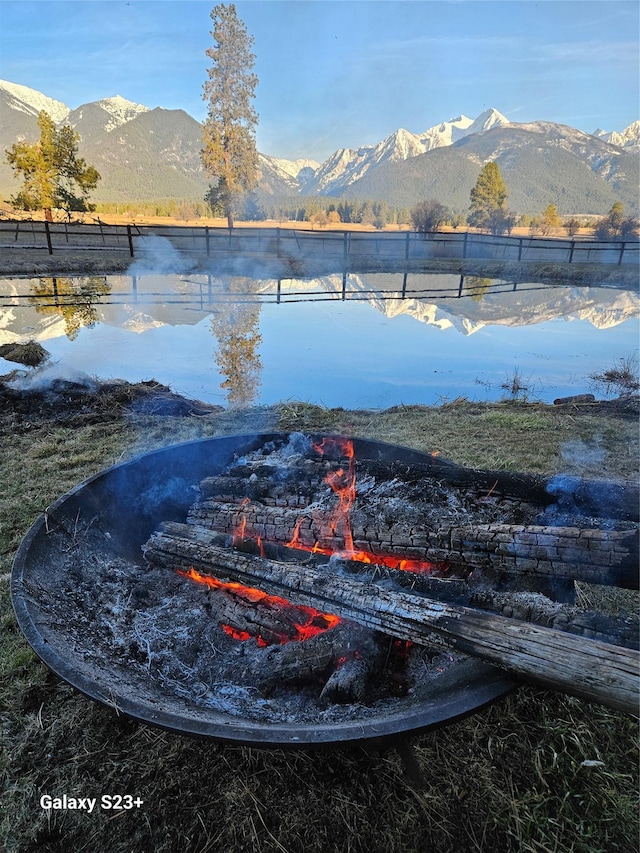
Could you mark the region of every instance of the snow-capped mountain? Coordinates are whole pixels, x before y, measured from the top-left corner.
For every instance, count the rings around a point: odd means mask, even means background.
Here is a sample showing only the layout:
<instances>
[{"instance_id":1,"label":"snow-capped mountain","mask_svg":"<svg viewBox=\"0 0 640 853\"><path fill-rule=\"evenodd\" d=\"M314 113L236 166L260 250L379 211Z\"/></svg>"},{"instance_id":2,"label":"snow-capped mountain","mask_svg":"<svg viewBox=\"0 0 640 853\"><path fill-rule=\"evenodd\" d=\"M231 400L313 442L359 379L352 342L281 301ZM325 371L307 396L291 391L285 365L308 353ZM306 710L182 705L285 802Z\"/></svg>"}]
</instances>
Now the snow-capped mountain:
<instances>
[{"instance_id":1,"label":"snow-capped mountain","mask_svg":"<svg viewBox=\"0 0 640 853\"><path fill-rule=\"evenodd\" d=\"M56 123L63 122L70 113L70 108L65 104L49 97L38 91L22 85L0 80L0 91L4 94L7 105L12 109L37 118L38 114L43 110L47 112Z\"/></svg>"},{"instance_id":2,"label":"snow-capped mountain","mask_svg":"<svg viewBox=\"0 0 640 853\"><path fill-rule=\"evenodd\" d=\"M279 184L282 192L295 193L303 186L312 179L320 165L316 160L304 159L290 160L259 154L259 166L261 173L261 182L268 182L274 192L278 191Z\"/></svg>"},{"instance_id":3,"label":"snow-capped mountain","mask_svg":"<svg viewBox=\"0 0 640 853\"><path fill-rule=\"evenodd\" d=\"M509 124L509 120L494 108L482 113L474 120L462 115L417 134L401 128L374 146L354 149L348 148L341 148L325 161L309 183L305 187L305 192L317 192L326 195L339 194L340 191L359 180L371 169L384 163L396 163L454 143L470 134Z\"/></svg>"},{"instance_id":4,"label":"snow-capped mountain","mask_svg":"<svg viewBox=\"0 0 640 853\"><path fill-rule=\"evenodd\" d=\"M636 148L640 147L640 120L632 123L621 132L612 131L608 132L598 128L593 135L611 144L625 148Z\"/></svg>"},{"instance_id":5,"label":"snow-capped mountain","mask_svg":"<svg viewBox=\"0 0 640 853\"><path fill-rule=\"evenodd\" d=\"M139 115L150 111L148 107L135 103L117 95L116 96L103 99L93 103L87 104L69 112L65 120L74 128L80 125L86 125L88 121L96 121L96 116L100 115L99 123L101 130L108 133L135 118Z\"/></svg>"},{"instance_id":6,"label":"snow-capped mountain","mask_svg":"<svg viewBox=\"0 0 640 853\"><path fill-rule=\"evenodd\" d=\"M338 195L346 187L361 179L370 169L385 163L392 163L408 159L438 148L450 145L470 134L495 127L509 124L509 120L496 109L489 109L473 120L463 115L433 127L420 134L414 134L404 128L400 128L376 145L357 149L338 149L320 168L304 190L329 195Z\"/></svg>"}]
</instances>

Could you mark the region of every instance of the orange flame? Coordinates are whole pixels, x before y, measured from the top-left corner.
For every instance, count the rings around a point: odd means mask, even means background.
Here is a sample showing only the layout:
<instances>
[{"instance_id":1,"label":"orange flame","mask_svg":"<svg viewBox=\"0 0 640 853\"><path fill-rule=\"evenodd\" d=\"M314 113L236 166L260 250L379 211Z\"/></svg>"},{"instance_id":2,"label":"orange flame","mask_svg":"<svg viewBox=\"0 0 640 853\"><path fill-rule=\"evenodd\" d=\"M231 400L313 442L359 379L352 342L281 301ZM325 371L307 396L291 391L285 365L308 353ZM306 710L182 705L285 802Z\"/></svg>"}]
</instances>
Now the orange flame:
<instances>
[{"instance_id":1,"label":"orange flame","mask_svg":"<svg viewBox=\"0 0 640 853\"><path fill-rule=\"evenodd\" d=\"M259 589L246 586L237 582L226 582L209 575L202 574L191 567L188 571L177 569L178 574L208 587L225 593L250 604L255 604L285 613L294 627L294 636L282 634L277 635L271 630L268 639L259 635L259 625L255 637L259 646L266 646L276 642L283 644L292 640L303 641L332 628L341 621L337 615L323 613L312 607L304 605L294 605L285 598L268 594ZM239 640L249 639L252 635L231 625L222 624L224 631Z\"/></svg>"},{"instance_id":2,"label":"orange flame","mask_svg":"<svg viewBox=\"0 0 640 853\"><path fill-rule=\"evenodd\" d=\"M383 565L388 568L410 571L418 573L431 573L436 567L435 563L387 554L379 554L355 548L350 521L350 512L356 498L355 450L352 439L326 437L319 443L312 445L314 450L322 455L329 450L336 450L349 461L347 469L341 468L327 474L324 480L338 497L338 503L330 517L321 527L321 538L344 538L344 548L340 552L321 546L318 541L311 548L300 541L300 529L303 518L298 519L295 526L293 536L285 546L330 556L337 553L348 559L366 564Z\"/></svg>"}]
</instances>

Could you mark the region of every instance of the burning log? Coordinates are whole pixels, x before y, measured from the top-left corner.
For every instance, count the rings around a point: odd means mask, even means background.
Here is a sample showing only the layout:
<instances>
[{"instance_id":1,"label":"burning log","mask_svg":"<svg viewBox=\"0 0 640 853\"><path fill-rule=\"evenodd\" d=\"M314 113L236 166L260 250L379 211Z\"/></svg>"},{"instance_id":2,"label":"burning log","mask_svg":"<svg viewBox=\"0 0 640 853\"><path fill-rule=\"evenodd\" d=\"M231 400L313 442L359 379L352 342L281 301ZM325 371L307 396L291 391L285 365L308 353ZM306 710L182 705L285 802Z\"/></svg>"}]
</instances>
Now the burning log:
<instances>
[{"instance_id":1,"label":"burning log","mask_svg":"<svg viewBox=\"0 0 640 853\"><path fill-rule=\"evenodd\" d=\"M206 534L201 530L194 539L191 525L171 524L172 535L156 532L143 548L146 558L160 565L171 566L180 561L187 561L202 570L233 578L242 583L259 584L262 589L296 603L315 607L355 621L362 625L404 640L431 645L435 642L482 659L539 684L631 713L637 712L639 654L632 650L464 606L451 604L403 591L391 591L380 586L309 566L287 564L239 553L205 542Z\"/></svg>"},{"instance_id":2,"label":"burning log","mask_svg":"<svg viewBox=\"0 0 640 853\"><path fill-rule=\"evenodd\" d=\"M224 582L210 575L202 575L192 568L179 572L184 576L201 583L209 589L215 591L215 595L209 597L207 606L210 614L219 621L226 632L237 638L253 638L262 646L285 643L295 640L306 639L328 630L339 622L337 617L319 612L313 608L297 606L280 597L268 595L261 590L234 582Z\"/></svg>"},{"instance_id":3,"label":"burning log","mask_svg":"<svg viewBox=\"0 0 640 853\"><path fill-rule=\"evenodd\" d=\"M445 563L450 567L468 573L476 569L502 574L521 574L535 577L574 580L638 589L639 530L606 530L561 526L498 524L481 524L447 527L440 529L389 527L378 524L373 528L352 521L349 533L353 548L372 555L370 561L392 565L382 557L396 557L398 561L408 560L431 564ZM188 518L189 523L222 532L232 533L241 528L243 536L274 542L289 543L298 548L326 553L339 553L351 548L345 531L327 524L325 514L269 507L254 503L246 503L240 507L205 499L191 507Z\"/></svg>"},{"instance_id":4,"label":"burning log","mask_svg":"<svg viewBox=\"0 0 640 853\"><path fill-rule=\"evenodd\" d=\"M324 683L320 695L321 701L327 704L356 702L361 700L366 683L379 655L372 632L348 620L339 620L328 629L302 642L273 645L244 652L231 660L232 678L235 683L254 687L267 697L281 685ZM356 670L352 667L352 663L358 665Z\"/></svg>"},{"instance_id":5,"label":"burning log","mask_svg":"<svg viewBox=\"0 0 640 853\"><path fill-rule=\"evenodd\" d=\"M371 632L357 624L306 606L298 606L278 596L267 595L259 589L234 582L225 582L208 574L202 574L191 568L177 572L184 577L201 584L214 594L208 596L207 610L227 634L241 640L254 639L259 647L243 655L242 660L234 664L234 677L239 684L248 683L267 695L278 685L289 683L325 682L320 698L324 702L355 702L361 699L370 673L378 654Z\"/></svg>"},{"instance_id":6,"label":"burning log","mask_svg":"<svg viewBox=\"0 0 640 853\"><path fill-rule=\"evenodd\" d=\"M416 577L401 570L394 572L393 577L400 587L449 603L489 610L501 615L554 628L558 630L634 649L640 646L640 624L631 617L616 617L597 612L589 612L576 607L554 601L539 593L530 591L502 592L490 588L484 580L477 581L423 574ZM174 535L179 540L187 538L206 547L213 545L223 548L233 547L245 554L257 555L281 562L300 563L300 551L286 546L220 534L202 527L164 521L155 537L145 545L145 552L162 561L161 551L171 551L168 543ZM362 570L362 565L355 561L341 560L345 570L356 573ZM324 556L308 554L305 564L317 567L325 560ZM175 554L173 566L191 567L190 558ZM166 538L163 543L160 533Z\"/></svg>"}]
</instances>

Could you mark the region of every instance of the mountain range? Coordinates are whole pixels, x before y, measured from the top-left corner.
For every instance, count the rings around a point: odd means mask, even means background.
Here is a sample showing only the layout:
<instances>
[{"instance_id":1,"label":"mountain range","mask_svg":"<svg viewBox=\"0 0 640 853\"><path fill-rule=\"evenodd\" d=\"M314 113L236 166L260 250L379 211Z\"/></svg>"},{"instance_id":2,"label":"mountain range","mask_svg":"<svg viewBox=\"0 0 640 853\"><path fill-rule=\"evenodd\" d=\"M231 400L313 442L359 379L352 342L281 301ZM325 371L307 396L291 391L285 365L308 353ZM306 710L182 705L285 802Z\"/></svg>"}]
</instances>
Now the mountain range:
<instances>
[{"instance_id":1,"label":"mountain range","mask_svg":"<svg viewBox=\"0 0 640 853\"><path fill-rule=\"evenodd\" d=\"M638 212L640 120L619 132L599 129L592 134L553 122L512 123L496 109L488 109L475 119L462 115L415 134L401 127L376 145L338 149L322 164L310 159L289 160L259 154L258 200L276 202L301 196L325 196L383 200L397 207L409 207L421 200L434 198L456 211L467 211L470 191L484 163L496 160L509 190L509 207L520 213L537 214L553 201L561 214L604 214L619 199L627 211ZM4 151L21 138L31 142L38 138L37 117L40 110L46 110L58 125L69 124L80 134L79 152L103 177L91 198L95 201L127 202L172 198L202 200L209 182L200 165L201 125L183 110L151 109L116 95L74 109L37 91L15 83L0 81L0 150ZM4 158L0 164L0 197L8 198L20 186Z\"/></svg>"}]
</instances>

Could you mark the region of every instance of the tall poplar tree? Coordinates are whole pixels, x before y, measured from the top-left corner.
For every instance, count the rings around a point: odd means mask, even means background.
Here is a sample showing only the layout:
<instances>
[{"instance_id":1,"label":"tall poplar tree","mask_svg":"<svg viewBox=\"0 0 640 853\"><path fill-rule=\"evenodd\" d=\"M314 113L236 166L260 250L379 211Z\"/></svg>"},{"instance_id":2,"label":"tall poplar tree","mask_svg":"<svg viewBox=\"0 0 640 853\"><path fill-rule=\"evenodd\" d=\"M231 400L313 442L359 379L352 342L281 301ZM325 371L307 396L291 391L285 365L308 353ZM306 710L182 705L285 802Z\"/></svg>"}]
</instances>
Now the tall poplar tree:
<instances>
[{"instance_id":1,"label":"tall poplar tree","mask_svg":"<svg viewBox=\"0 0 640 853\"><path fill-rule=\"evenodd\" d=\"M9 201L17 207L26 210L44 210L47 220L52 218L51 210L56 208L65 210L69 217L72 211L80 212L94 209L88 200L89 194L97 185L100 175L93 166L88 166L83 158L78 157L79 136L68 124L58 130L48 113L41 111L38 118L38 126L40 130L40 140L34 143L18 142L6 151L6 159L16 175L23 177L23 188Z\"/></svg>"},{"instance_id":2,"label":"tall poplar tree","mask_svg":"<svg viewBox=\"0 0 640 853\"><path fill-rule=\"evenodd\" d=\"M221 208L227 218L229 229L233 228L235 211L241 195L254 187L257 181L258 157L255 142L255 129L258 117L252 106L258 79L253 70L256 55L251 52L254 40L247 32L244 23L237 18L235 4L214 6L210 16L213 22L212 36L215 44L205 52L213 64L208 70L208 79L204 84L203 99L208 101L208 112L204 127L204 147L201 153L202 164L206 172L218 181L210 187L207 197L212 210Z\"/></svg>"}]
</instances>

